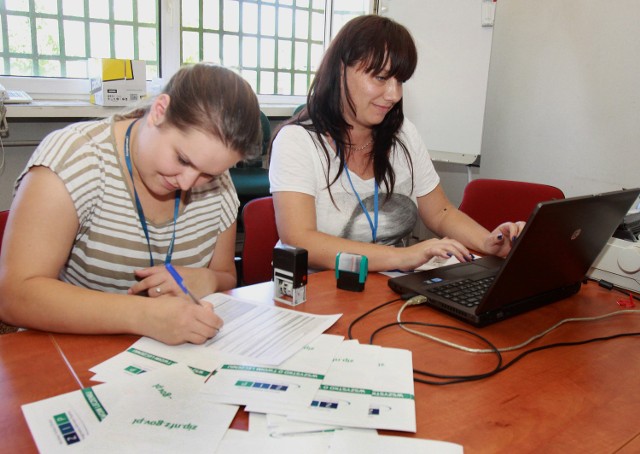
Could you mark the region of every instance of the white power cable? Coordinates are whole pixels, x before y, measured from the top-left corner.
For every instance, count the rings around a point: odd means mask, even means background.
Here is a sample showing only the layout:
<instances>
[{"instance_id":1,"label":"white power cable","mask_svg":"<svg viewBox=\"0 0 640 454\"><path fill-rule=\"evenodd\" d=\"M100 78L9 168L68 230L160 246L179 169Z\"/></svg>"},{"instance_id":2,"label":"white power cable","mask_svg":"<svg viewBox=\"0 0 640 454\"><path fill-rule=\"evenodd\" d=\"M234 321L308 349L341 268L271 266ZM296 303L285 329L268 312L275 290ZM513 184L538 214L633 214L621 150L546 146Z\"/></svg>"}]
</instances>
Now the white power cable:
<instances>
[{"instance_id":1,"label":"white power cable","mask_svg":"<svg viewBox=\"0 0 640 454\"><path fill-rule=\"evenodd\" d=\"M528 345L534 341L543 337L562 325L571 322L579 322L596 321L608 318L613 316L625 314L639 314L640 310L628 309L618 311L598 316L578 318L568 318L560 321L551 327L544 331L519 344L514 346L498 348L498 352L506 352L518 350ZM402 313L406 307L419 304L426 302L426 298L417 302L414 298L408 300L399 310L397 317L397 321L403 329L414 334L431 340L438 343L467 352L476 353L495 353L495 350L489 349L480 349L472 348L457 344L404 326L401 317Z\"/></svg>"}]
</instances>

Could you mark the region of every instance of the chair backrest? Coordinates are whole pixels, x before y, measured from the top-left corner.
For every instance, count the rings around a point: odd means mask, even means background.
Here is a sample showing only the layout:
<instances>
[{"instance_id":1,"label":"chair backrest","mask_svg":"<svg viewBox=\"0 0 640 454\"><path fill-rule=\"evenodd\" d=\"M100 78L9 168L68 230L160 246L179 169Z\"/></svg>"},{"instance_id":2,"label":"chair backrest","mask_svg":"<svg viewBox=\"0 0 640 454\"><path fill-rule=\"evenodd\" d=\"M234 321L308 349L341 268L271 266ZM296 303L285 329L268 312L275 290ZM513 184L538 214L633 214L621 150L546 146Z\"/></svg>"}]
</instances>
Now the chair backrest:
<instances>
[{"instance_id":1,"label":"chair backrest","mask_svg":"<svg viewBox=\"0 0 640 454\"><path fill-rule=\"evenodd\" d=\"M266 156L271 138L271 124L269 119L265 113L261 111L260 114L260 119L262 131L262 154Z\"/></svg>"},{"instance_id":2,"label":"chair backrest","mask_svg":"<svg viewBox=\"0 0 640 454\"><path fill-rule=\"evenodd\" d=\"M8 219L9 213L9 209L4 211L0 211L0 251L1 253L2 242L4 234L5 228ZM16 332L19 328L9 325L5 324L1 319L0 321L0 335L5 334Z\"/></svg>"},{"instance_id":3,"label":"chair backrest","mask_svg":"<svg viewBox=\"0 0 640 454\"><path fill-rule=\"evenodd\" d=\"M259 197L267 196L270 194L269 187L268 169L264 168L263 159L267 153L271 137L271 129L268 117L261 110L260 115L263 136L262 137L262 155L256 159L244 162L239 162L236 166L228 169L241 203L241 209L248 200Z\"/></svg>"},{"instance_id":4,"label":"chair backrest","mask_svg":"<svg viewBox=\"0 0 640 454\"><path fill-rule=\"evenodd\" d=\"M470 181L465 188L459 209L468 215L490 231L503 222L512 221L526 221L533 210L539 202L556 199L565 199L564 194L559 188L544 184L506 180L484 179L478 179Z\"/></svg>"},{"instance_id":5,"label":"chair backrest","mask_svg":"<svg viewBox=\"0 0 640 454\"><path fill-rule=\"evenodd\" d=\"M267 153L271 138L271 124L269 119L264 112L260 111L260 120L262 133L261 148L261 156L251 160L239 162L236 166L238 168L259 168L263 167L263 158Z\"/></svg>"},{"instance_id":6,"label":"chair backrest","mask_svg":"<svg viewBox=\"0 0 640 454\"><path fill-rule=\"evenodd\" d=\"M272 264L273 250L279 238L276 226L274 206L272 196L250 200L243 208L242 215L244 230L244 243L242 253L242 283L246 285L273 280L273 268Z\"/></svg>"},{"instance_id":7,"label":"chair backrest","mask_svg":"<svg viewBox=\"0 0 640 454\"><path fill-rule=\"evenodd\" d=\"M7 211L0 211L0 251L1 253L2 241L4 234L6 224L8 219L9 211L10 210L5 210Z\"/></svg>"}]
</instances>

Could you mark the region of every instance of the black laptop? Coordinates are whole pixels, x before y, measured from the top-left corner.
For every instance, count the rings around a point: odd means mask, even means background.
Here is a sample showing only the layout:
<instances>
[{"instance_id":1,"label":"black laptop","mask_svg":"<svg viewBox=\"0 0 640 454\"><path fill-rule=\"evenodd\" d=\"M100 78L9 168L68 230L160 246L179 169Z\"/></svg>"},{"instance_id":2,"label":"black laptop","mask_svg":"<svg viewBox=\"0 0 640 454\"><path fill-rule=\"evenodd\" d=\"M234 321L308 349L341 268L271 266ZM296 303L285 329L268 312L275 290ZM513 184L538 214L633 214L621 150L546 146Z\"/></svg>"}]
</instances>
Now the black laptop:
<instances>
[{"instance_id":1,"label":"black laptop","mask_svg":"<svg viewBox=\"0 0 640 454\"><path fill-rule=\"evenodd\" d=\"M506 259L488 256L472 261L409 274L389 279L388 284L391 289L400 294L413 293L427 296L427 304L475 326L484 326L576 294L592 263L604 247L640 193L640 189L630 189L601 194L568 198L539 203L529 218L525 227Z\"/></svg>"}]
</instances>

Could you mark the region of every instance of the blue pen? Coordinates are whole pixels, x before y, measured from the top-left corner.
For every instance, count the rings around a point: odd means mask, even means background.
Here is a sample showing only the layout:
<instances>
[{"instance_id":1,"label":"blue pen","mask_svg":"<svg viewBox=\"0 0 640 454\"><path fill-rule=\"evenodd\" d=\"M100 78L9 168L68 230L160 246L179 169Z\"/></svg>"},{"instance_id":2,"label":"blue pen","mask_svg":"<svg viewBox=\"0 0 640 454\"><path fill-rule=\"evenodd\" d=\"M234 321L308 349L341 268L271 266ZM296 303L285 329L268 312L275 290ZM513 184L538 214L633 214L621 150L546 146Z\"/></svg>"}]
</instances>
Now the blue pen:
<instances>
[{"instance_id":1,"label":"blue pen","mask_svg":"<svg viewBox=\"0 0 640 454\"><path fill-rule=\"evenodd\" d=\"M165 266L167 270L172 276L176 282L183 291L186 294L190 297L193 302L199 305L200 303L198 299L193 295L183 283L183 279L174 267L168 262Z\"/></svg>"}]
</instances>

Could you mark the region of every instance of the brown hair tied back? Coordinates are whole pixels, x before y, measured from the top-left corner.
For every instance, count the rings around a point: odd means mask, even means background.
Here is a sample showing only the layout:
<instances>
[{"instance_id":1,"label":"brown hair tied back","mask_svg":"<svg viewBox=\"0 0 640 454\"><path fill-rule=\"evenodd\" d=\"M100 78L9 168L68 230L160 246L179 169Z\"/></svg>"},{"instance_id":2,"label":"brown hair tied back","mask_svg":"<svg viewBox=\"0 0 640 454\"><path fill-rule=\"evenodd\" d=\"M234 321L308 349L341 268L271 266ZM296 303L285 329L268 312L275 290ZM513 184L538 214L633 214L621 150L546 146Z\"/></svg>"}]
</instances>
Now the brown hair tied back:
<instances>
[{"instance_id":1,"label":"brown hair tied back","mask_svg":"<svg viewBox=\"0 0 640 454\"><path fill-rule=\"evenodd\" d=\"M221 66L205 63L183 66L169 81L162 92L170 96L170 101L166 116L168 123L180 129L194 128L218 138L227 146L237 151L246 159L252 159L260 155L262 134L260 120L260 109L257 97L247 81L234 72Z\"/></svg>"}]
</instances>

